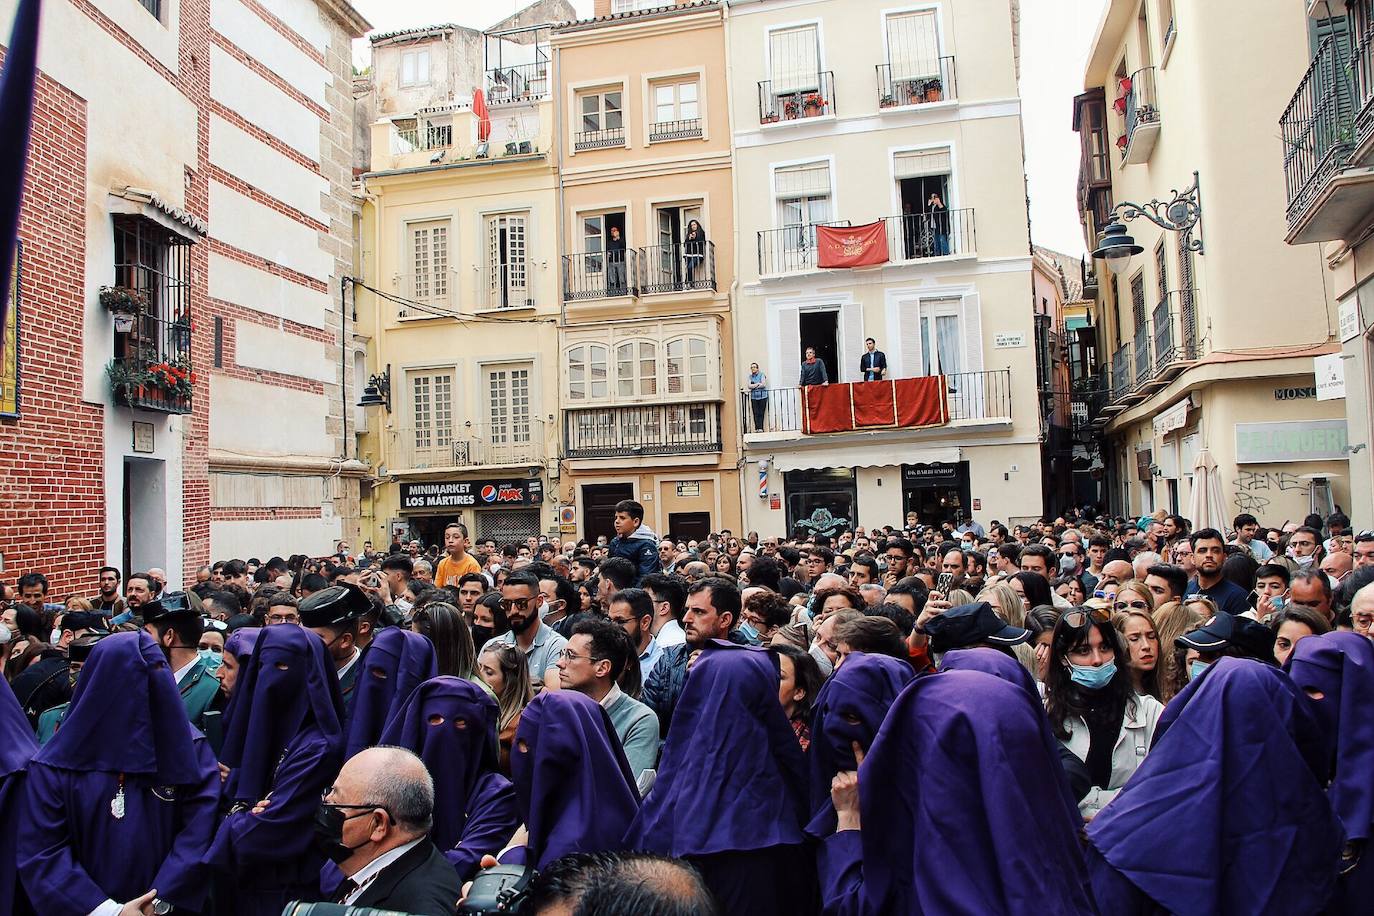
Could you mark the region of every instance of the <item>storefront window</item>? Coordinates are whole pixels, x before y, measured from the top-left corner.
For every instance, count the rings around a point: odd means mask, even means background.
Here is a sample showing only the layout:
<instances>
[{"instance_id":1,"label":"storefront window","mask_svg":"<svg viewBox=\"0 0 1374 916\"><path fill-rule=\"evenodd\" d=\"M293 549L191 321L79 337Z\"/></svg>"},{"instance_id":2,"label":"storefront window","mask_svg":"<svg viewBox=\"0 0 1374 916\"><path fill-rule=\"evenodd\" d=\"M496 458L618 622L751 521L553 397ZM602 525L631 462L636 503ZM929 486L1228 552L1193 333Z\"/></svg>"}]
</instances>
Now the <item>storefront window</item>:
<instances>
[{"instance_id":1,"label":"storefront window","mask_svg":"<svg viewBox=\"0 0 1374 916\"><path fill-rule=\"evenodd\" d=\"M789 531L804 537L819 534L833 536L857 523L857 492L856 479L852 468L793 471L784 473L784 485L787 498Z\"/></svg>"}]
</instances>

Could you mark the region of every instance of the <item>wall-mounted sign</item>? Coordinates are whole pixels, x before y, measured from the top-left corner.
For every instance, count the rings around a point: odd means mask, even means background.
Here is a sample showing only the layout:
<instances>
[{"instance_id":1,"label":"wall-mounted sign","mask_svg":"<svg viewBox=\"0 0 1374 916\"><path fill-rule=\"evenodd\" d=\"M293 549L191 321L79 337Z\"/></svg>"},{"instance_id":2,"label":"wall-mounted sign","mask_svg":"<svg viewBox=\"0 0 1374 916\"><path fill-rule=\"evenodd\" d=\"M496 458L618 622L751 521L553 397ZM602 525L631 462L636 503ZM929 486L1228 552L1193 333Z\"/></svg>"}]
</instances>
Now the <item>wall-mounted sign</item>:
<instances>
[{"instance_id":1,"label":"wall-mounted sign","mask_svg":"<svg viewBox=\"0 0 1374 916\"><path fill-rule=\"evenodd\" d=\"M487 480L402 483L400 487L401 507L402 511L475 507L479 508L513 506L540 505L543 500L543 485L541 480L515 479L511 480Z\"/></svg>"},{"instance_id":2,"label":"wall-mounted sign","mask_svg":"<svg viewBox=\"0 0 1374 916\"><path fill-rule=\"evenodd\" d=\"M1358 297L1352 297L1338 305L1338 319L1339 337L1342 343L1346 342L1360 335L1360 317Z\"/></svg>"},{"instance_id":3,"label":"wall-mounted sign","mask_svg":"<svg viewBox=\"0 0 1374 916\"><path fill-rule=\"evenodd\" d=\"M1159 414L1153 419L1153 431L1155 436L1161 437L1174 430L1179 429L1186 425L1188 411L1191 403L1188 397Z\"/></svg>"},{"instance_id":4,"label":"wall-mounted sign","mask_svg":"<svg viewBox=\"0 0 1374 916\"><path fill-rule=\"evenodd\" d=\"M1343 359L1342 354L1336 353L1314 358L1314 372L1316 380L1316 396L1318 401L1325 400L1342 399L1346 397Z\"/></svg>"},{"instance_id":5,"label":"wall-mounted sign","mask_svg":"<svg viewBox=\"0 0 1374 916\"><path fill-rule=\"evenodd\" d=\"M1026 338L1024 333L999 333L994 335L994 349L1000 349L1021 348L1026 346Z\"/></svg>"},{"instance_id":6,"label":"wall-mounted sign","mask_svg":"<svg viewBox=\"0 0 1374 916\"><path fill-rule=\"evenodd\" d=\"M782 510L782 503L781 494L774 493L769 496L769 506L770 510Z\"/></svg>"},{"instance_id":7,"label":"wall-mounted sign","mask_svg":"<svg viewBox=\"0 0 1374 916\"><path fill-rule=\"evenodd\" d=\"M980 511L982 507L981 504L981 499L977 498L973 498L971 501L973 511Z\"/></svg>"},{"instance_id":8,"label":"wall-mounted sign","mask_svg":"<svg viewBox=\"0 0 1374 916\"><path fill-rule=\"evenodd\" d=\"M1273 389L1273 395L1275 399L1280 401L1291 400L1313 399L1317 398L1317 391L1314 385L1311 387L1293 387L1277 388Z\"/></svg>"},{"instance_id":9,"label":"wall-mounted sign","mask_svg":"<svg viewBox=\"0 0 1374 916\"><path fill-rule=\"evenodd\" d=\"M150 422L133 421L132 425L133 449L135 453L153 453L155 449L155 437L154 424Z\"/></svg>"},{"instance_id":10,"label":"wall-mounted sign","mask_svg":"<svg viewBox=\"0 0 1374 916\"><path fill-rule=\"evenodd\" d=\"M957 482L959 478L959 465L955 463L943 462L932 462L923 464L903 464L902 469L902 479L904 484L911 485L938 483L950 483Z\"/></svg>"},{"instance_id":11,"label":"wall-mounted sign","mask_svg":"<svg viewBox=\"0 0 1374 916\"><path fill-rule=\"evenodd\" d=\"M1346 447L1348 442L1347 422L1343 419L1264 423L1242 423L1235 426L1237 463L1270 463L1347 459Z\"/></svg>"},{"instance_id":12,"label":"wall-mounted sign","mask_svg":"<svg viewBox=\"0 0 1374 916\"><path fill-rule=\"evenodd\" d=\"M576 506L564 504L559 507L559 520L560 526L565 525L576 525Z\"/></svg>"},{"instance_id":13,"label":"wall-mounted sign","mask_svg":"<svg viewBox=\"0 0 1374 916\"><path fill-rule=\"evenodd\" d=\"M675 488L677 497L700 497L701 493L701 486L700 481L678 481Z\"/></svg>"}]
</instances>

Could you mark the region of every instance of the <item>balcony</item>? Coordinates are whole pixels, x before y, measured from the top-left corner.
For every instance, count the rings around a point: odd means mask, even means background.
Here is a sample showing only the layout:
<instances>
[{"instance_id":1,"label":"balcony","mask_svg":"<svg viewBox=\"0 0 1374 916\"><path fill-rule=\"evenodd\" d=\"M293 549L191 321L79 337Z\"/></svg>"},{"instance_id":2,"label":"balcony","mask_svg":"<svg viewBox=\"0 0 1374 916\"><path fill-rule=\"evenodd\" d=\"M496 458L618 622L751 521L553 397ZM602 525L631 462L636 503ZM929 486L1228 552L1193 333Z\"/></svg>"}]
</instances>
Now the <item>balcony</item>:
<instances>
[{"instance_id":1,"label":"balcony","mask_svg":"<svg viewBox=\"0 0 1374 916\"><path fill-rule=\"evenodd\" d=\"M1010 369L976 372L955 373L946 375L949 422L988 422L1011 423L1012 403ZM746 434L775 433L801 433L804 411L801 387L766 389L768 396L761 423L756 423L751 392L747 390L740 391L741 422Z\"/></svg>"},{"instance_id":2,"label":"balcony","mask_svg":"<svg viewBox=\"0 0 1374 916\"><path fill-rule=\"evenodd\" d=\"M584 458L613 458L717 453L722 451L720 403L709 401L703 402L595 407L564 410L564 457L569 459Z\"/></svg>"},{"instance_id":3,"label":"balcony","mask_svg":"<svg viewBox=\"0 0 1374 916\"><path fill-rule=\"evenodd\" d=\"M530 286L529 263L522 259L496 262L488 261L483 265L481 295L484 309L514 309L535 308L534 290Z\"/></svg>"},{"instance_id":4,"label":"balcony","mask_svg":"<svg viewBox=\"0 0 1374 916\"><path fill-rule=\"evenodd\" d=\"M687 139L698 139L703 136L702 121L698 118L651 123L649 130L649 143Z\"/></svg>"},{"instance_id":5,"label":"balcony","mask_svg":"<svg viewBox=\"0 0 1374 916\"><path fill-rule=\"evenodd\" d=\"M598 130L579 131L574 134L574 150L578 152L609 148L623 147L625 143L625 132L623 127L617 127Z\"/></svg>"},{"instance_id":6,"label":"balcony","mask_svg":"<svg viewBox=\"0 0 1374 916\"><path fill-rule=\"evenodd\" d=\"M632 248L607 252L583 252L564 255L562 261L564 301L574 301L634 296L638 295L639 261L638 252Z\"/></svg>"},{"instance_id":7,"label":"balcony","mask_svg":"<svg viewBox=\"0 0 1374 916\"><path fill-rule=\"evenodd\" d=\"M1123 94L1115 103L1118 111L1125 117L1123 160L1125 164L1138 164L1147 162L1156 144L1161 125L1155 86L1155 67L1148 67L1137 71L1123 83Z\"/></svg>"},{"instance_id":8,"label":"balcony","mask_svg":"<svg viewBox=\"0 0 1374 916\"><path fill-rule=\"evenodd\" d=\"M398 126L395 131L396 149L398 154L446 149L453 147L453 124L424 123L413 126Z\"/></svg>"},{"instance_id":9,"label":"balcony","mask_svg":"<svg viewBox=\"0 0 1374 916\"><path fill-rule=\"evenodd\" d=\"M388 455L391 473L446 471L527 467L543 464L545 459L545 426L541 419L525 417L504 425L495 426L468 422L455 422L424 427L396 428L391 433L392 440Z\"/></svg>"},{"instance_id":10,"label":"balcony","mask_svg":"<svg viewBox=\"0 0 1374 916\"><path fill-rule=\"evenodd\" d=\"M166 321L144 312L134 316L132 328L126 332L116 332L115 345L117 355L108 367L115 403L128 407L170 414L191 414L194 380L190 360L192 334L189 321Z\"/></svg>"},{"instance_id":11,"label":"balcony","mask_svg":"<svg viewBox=\"0 0 1374 916\"><path fill-rule=\"evenodd\" d=\"M816 226L850 226L849 220L834 220L824 222L789 226L758 232L758 262L760 275L775 275L817 269Z\"/></svg>"},{"instance_id":12,"label":"balcony","mask_svg":"<svg viewBox=\"0 0 1374 916\"><path fill-rule=\"evenodd\" d=\"M494 68L486 71L487 103L491 106L533 102L549 97L549 66L547 61L535 62Z\"/></svg>"},{"instance_id":13,"label":"balcony","mask_svg":"<svg viewBox=\"0 0 1374 916\"><path fill-rule=\"evenodd\" d=\"M793 76L784 86L780 81L762 81L758 83L760 123L765 125L824 117L835 114L833 71L824 71L814 74Z\"/></svg>"},{"instance_id":14,"label":"balcony","mask_svg":"<svg viewBox=\"0 0 1374 916\"><path fill-rule=\"evenodd\" d=\"M1196 331L1195 293L1192 289L1171 292L1157 304L1153 311L1151 323L1154 352L1154 373L1157 378L1167 376L1198 358L1199 348Z\"/></svg>"},{"instance_id":15,"label":"balcony","mask_svg":"<svg viewBox=\"0 0 1374 916\"><path fill-rule=\"evenodd\" d=\"M912 261L951 256L969 256L976 252L974 208L966 208L928 213L910 213L883 218L889 250L889 261Z\"/></svg>"},{"instance_id":16,"label":"balcony","mask_svg":"<svg viewBox=\"0 0 1374 916\"><path fill-rule=\"evenodd\" d=\"M900 109L953 100L958 97L955 73L955 60L953 56L945 56L924 64L912 63L896 65L889 63L876 65L878 105L880 109Z\"/></svg>"},{"instance_id":17,"label":"balcony","mask_svg":"<svg viewBox=\"0 0 1374 916\"><path fill-rule=\"evenodd\" d=\"M1154 364L1152 360L1151 345L1151 337L1152 327L1149 320L1144 320L1137 326L1132 344L1134 365L1134 381L1137 388L1150 384L1154 374Z\"/></svg>"},{"instance_id":18,"label":"balcony","mask_svg":"<svg viewBox=\"0 0 1374 916\"><path fill-rule=\"evenodd\" d=\"M1369 210L1374 206L1374 175L1365 170L1350 171L1356 164L1357 125L1356 102L1361 104L1359 119L1364 123L1367 109L1374 111L1370 95L1370 34L1365 35L1353 60L1345 60L1346 43L1331 35L1320 44L1294 95L1280 119L1287 200L1288 243L1295 244L1347 239L1367 221Z\"/></svg>"},{"instance_id":19,"label":"balcony","mask_svg":"<svg viewBox=\"0 0 1374 916\"><path fill-rule=\"evenodd\" d=\"M637 285L639 296L661 293L716 290L715 249L712 241L692 245L682 244L651 246L638 249L638 261L640 272Z\"/></svg>"},{"instance_id":20,"label":"balcony","mask_svg":"<svg viewBox=\"0 0 1374 916\"><path fill-rule=\"evenodd\" d=\"M1133 391L1134 383L1132 372L1133 368L1131 356L1131 342L1125 342L1113 354L1111 362L1111 374L1110 401L1115 402L1123 401Z\"/></svg>"}]
</instances>

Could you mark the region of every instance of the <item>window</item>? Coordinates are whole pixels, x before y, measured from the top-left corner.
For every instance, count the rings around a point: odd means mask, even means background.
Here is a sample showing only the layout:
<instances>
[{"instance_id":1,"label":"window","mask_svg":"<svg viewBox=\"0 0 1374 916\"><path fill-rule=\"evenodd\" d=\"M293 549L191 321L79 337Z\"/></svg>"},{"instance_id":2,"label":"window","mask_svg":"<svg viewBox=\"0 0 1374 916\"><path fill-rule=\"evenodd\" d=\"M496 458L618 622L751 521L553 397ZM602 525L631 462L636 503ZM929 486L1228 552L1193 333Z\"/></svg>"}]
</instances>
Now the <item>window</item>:
<instances>
[{"instance_id":1,"label":"window","mask_svg":"<svg viewBox=\"0 0 1374 916\"><path fill-rule=\"evenodd\" d=\"M1131 299L1133 322L1135 328L1139 328L1145 324L1145 292L1143 270L1135 274L1131 280Z\"/></svg>"},{"instance_id":2,"label":"window","mask_svg":"<svg viewBox=\"0 0 1374 916\"><path fill-rule=\"evenodd\" d=\"M454 369L409 373L415 466L451 464L451 449L453 442L453 423Z\"/></svg>"},{"instance_id":3,"label":"window","mask_svg":"<svg viewBox=\"0 0 1374 916\"><path fill-rule=\"evenodd\" d=\"M403 52L401 56L401 71L399 83L402 88L422 86L430 84L430 52L429 47Z\"/></svg>"},{"instance_id":4,"label":"window","mask_svg":"<svg viewBox=\"0 0 1374 916\"><path fill-rule=\"evenodd\" d=\"M1167 257L1164 243L1162 239L1156 246L1154 251L1157 286L1158 301L1162 302L1168 295Z\"/></svg>"},{"instance_id":5,"label":"window","mask_svg":"<svg viewBox=\"0 0 1374 916\"><path fill-rule=\"evenodd\" d=\"M152 15L161 22L162 16L162 0L139 0L142 6Z\"/></svg>"},{"instance_id":6,"label":"window","mask_svg":"<svg viewBox=\"0 0 1374 916\"><path fill-rule=\"evenodd\" d=\"M773 94L791 93L819 89L820 57L817 26L812 24L803 26L773 31L769 35L770 76Z\"/></svg>"},{"instance_id":7,"label":"window","mask_svg":"<svg viewBox=\"0 0 1374 916\"><path fill-rule=\"evenodd\" d=\"M829 167L827 163L810 163L782 168L774 172L774 184L777 208L776 219L781 231L781 247L783 251L814 251L816 243L815 225L829 222L832 217Z\"/></svg>"},{"instance_id":8,"label":"window","mask_svg":"<svg viewBox=\"0 0 1374 916\"><path fill-rule=\"evenodd\" d=\"M156 319L172 320L189 313L189 241L152 220L138 216L116 215L114 219L115 253L115 286L138 291L147 302L146 313Z\"/></svg>"},{"instance_id":9,"label":"window","mask_svg":"<svg viewBox=\"0 0 1374 916\"><path fill-rule=\"evenodd\" d=\"M582 344L573 347L567 351L569 382L569 400L601 399L608 396L608 374L607 370L608 348L600 344Z\"/></svg>"},{"instance_id":10,"label":"window","mask_svg":"<svg viewBox=\"0 0 1374 916\"><path fill-rule=\"evenodd\" d=\"M527 365L490 368L486 370L488 409L488 440L492 446L529 443L531 427L530 388L531 368Z\"/></svg>"},{"instance_id":11,"label":"window","mask_svg":"<svg viewBox=\"0 0 1374 916\"><path fill-rule=\"evenodd\" d=\"M579 97L581 117L581 131L586 132L621 130L623 125L622 93L619 89L583 95Z\"/></svg>"},{"instance_id":12,"label":"window","mask_svg":"<svg viewBox=\"0 0 1374 916\"><path fill-rule=\"evenodd\" d=\"M699 337L679 337L668 342L666 349L666 381L668 394L704 393L709 391L709 375L707 349L707 341Z\"/></svg>"},{"instance_id":13,"label":"window","mask_svg":"<svg viewBox=\"0 0 1374 916\"><path fill-rule=\"evenodd\" d=\"M934 9L887 15L885 25L888 61L893 81L907 81L919 78L938 77L940 73L940 48L937 17Z\"/></svg>"},{"instance_id":14,"label":"window","mask_svg":"<svg viewBox=\"0 0 1374 916\"><path fill-rule=\"evenodd\" d=\"M925 375L945 374L952 375L962 371L961 352L963 348L960 334L958 313L943 302L922 302L919 326L921 361Z\"/></svg>"},{"instance_id":15,"label":"window","mask_svg":"<svg viewBox=\"0 0 1374 916\"><path fill-rule=\"evenodd\" d=\"M487 254L488 292L488 308L532 307L534 303L528 292L527 237L528 213L495 215L487 217L488 250Z\"/></svg>"},{"instance_id":16,"label":"window","mask_svg":"<svg viewBox=\"0 0 1374 916\"><path fill-rule=\"evenodd\" d=\"M616 14L647 10L671 5L674 0L612 0L611 13Z\"/></svg>"},{"instance_id":17,"label":"window","mask_svg":"<svg viewBox=\"0 0 1374 916\"><path fill-rule=\"evenodd\" d=\"M654 84L653 88L655 124L674 121L699 119L698 82L694 79L690 81Z\"/></svg>"},{"instance_id":18,"label":"window","mask_svg":"<svg viewBox=\"0 0 1374 916\"><path fill-rule=\"evenodd\" d=\"M616 369L618 395L622 398L657 394L657 348L654 343L646 341L634 341L619 344L616 349Z\"/></svg>"},{"instance_id":19,"label":"window","mask_svg":"<svg viewBox=\"0 0 1374 916\"><path fill-rule=\"evenodd\" d=\"M1172 0L1159 0L1159 21L1164 23L1161 39L1161 51L1167 51L1176 32L1175 19Z\"/></svg>"},{"instance_id":20,"label":"window","mask_svg":"<svg viewBox=\"0 0 1374 916\"><path fill-rule=\"evenodd\" d=\"M408 229L410 235L412 276L412 298L418 302L427 304L444 305L448 303L449 227L448 220L409 224ZM407 317L403 309L401 317Z\"/></svg>"}]
</instances>

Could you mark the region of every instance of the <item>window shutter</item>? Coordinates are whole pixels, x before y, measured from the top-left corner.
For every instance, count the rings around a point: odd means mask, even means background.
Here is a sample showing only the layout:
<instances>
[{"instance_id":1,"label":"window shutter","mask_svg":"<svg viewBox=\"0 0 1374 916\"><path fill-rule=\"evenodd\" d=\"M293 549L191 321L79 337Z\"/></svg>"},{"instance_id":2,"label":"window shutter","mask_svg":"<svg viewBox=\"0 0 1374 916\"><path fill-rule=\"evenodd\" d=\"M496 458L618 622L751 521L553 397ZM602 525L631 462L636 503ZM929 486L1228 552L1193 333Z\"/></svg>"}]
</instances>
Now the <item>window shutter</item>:
<instances>
[{"instance_id":1,"label":"window shutter","mask_svg":"<svg viewBox=\"0 0 1374 916\"><path fill-rule=\"evenodd\" d=\"M895 329L898 339L898 347L896 353L888 353L890 369L889 378L908 378L927 374L922 362L920 342L920 300L898 302L898 313L899 327ZM895 366L893 358L896 355Z\"/></svg>"},{"instance_id":2,"label":"window shutter","mask_svg":"<svg viewBox=\"0 0 1374 916\"><path fill-rule=\"evenodd\" d=\"M774 173L775 193L779 197L829 196L831 184L828 162L809 163L777 169Z\"/></svg>"},{"instance_id":3,"label":"window shutter","mask_svg":"<svg viewBox=\"0 0 1374 916\"><path fill-rule=\"evenodd\" d=\"M918 77L938 76L939 72L939 43L936 14L930 10L890 15L887 19L888 57L893 79L903 80Z\"/></svg>"},{"instance_id":4,"label":"window shutter","mask_svg":"<svg viewBox=\"0 0 1374 916\"><path fill-rule=\"evenodd\" d=\"M894 155L894 171L897 179L902 179L926 176L948 175L952 172L950 152L948 148L940 149L901 152Z\"/></svg>"},{"instance_id":5,"label":"window shutter","mask_svg":"<svg viewBox=\"0 0 1374 916\"><path fill-rule=\"evenodd\" d=\"M777 327L773 337L772 371L769 376L769 388L786 388L795 387L799 384L800 370L800 340L799 309L795 307L782 307L777 312Z\"/></svg>"},{"instance_id":6,"label":"window shutter","mask_svg":"<svg viewBox=\"0 0 1374 916\"><path fill-rule=\"evenodd\" d=\"M980 372L984 370L983 357L983 340L981 324L981 313L980 297L977 293L964 296L962 301L964 342L964 371L973 372Z\"/></svg>"},{"instance_id":7,"label":"window shutter","mask_svg":"<svg viewBox=\"0 0 1374 916\"><path fill-rule=\"evenodd\" d=\"M862 305L858 303L841 305L840 314L841 337L838 358L840 363L838 375L840 381L849 382L861 381L858 366L860 355L863 351L863 343L864 339Z\"/></svg>"},{"instance_id":8,"label":"window shutter","mask_svg":"<svg viewBox=\"0 0 1374 916\"><path fill-rule=\"evenodd\" d=\"M819 55L816 26L810 25L797 28L775 31L770 34L770 52L772 92L778 94L817 89L819 80Z\"/></svg>"}]
</instances>

